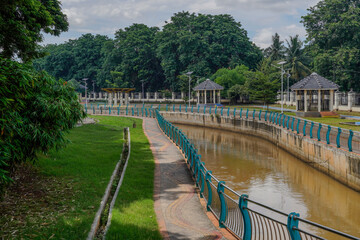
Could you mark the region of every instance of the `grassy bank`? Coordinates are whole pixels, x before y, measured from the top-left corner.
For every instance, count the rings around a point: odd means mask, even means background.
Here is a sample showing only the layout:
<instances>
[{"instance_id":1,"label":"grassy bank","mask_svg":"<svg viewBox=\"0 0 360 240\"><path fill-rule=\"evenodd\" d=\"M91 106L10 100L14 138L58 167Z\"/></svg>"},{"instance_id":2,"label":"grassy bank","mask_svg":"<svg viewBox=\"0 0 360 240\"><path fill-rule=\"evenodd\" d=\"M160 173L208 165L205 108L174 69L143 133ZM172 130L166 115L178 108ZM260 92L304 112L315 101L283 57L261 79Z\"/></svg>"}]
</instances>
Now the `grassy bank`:
<instances>
[{"instance_id":1,"label":"grassy bank","mask_svg":"<svg viewBox=\"0 0 360 240\"><path fill-rule=\"evenodd\" d=\"M153 191L154 185L154 170L155 166L153 157L148 140L143 131L142 126L142 121L138 119L134 120L126 119L120 123L132 127L133 120L138 127L130 129L131 135L131 154L123 183L114 207L111 226L106 236L107 239L161 239L154 209ZM100 116L94 117L102 123L115 126L119 124L115 118Z\"/></svg>"},{"instance_id":2,"label":"grassy bank","mask_svg":"<svg viewBox=\"0 0 360 240\"><path fill-rule=\"evenodd\" d=\"M73 129L68 137L72 142L65 148L58 151L52 151L46 156L40 156L34 167L30 165L21 166L14 177L16 182L9 188L4 200L0 202L0 238L9 239L85 239L87 235L113 170L120 156L123 141L121 124L117 125L108 125L100 123L95 125L86 125Z\"/></svg>"}]
</instances>

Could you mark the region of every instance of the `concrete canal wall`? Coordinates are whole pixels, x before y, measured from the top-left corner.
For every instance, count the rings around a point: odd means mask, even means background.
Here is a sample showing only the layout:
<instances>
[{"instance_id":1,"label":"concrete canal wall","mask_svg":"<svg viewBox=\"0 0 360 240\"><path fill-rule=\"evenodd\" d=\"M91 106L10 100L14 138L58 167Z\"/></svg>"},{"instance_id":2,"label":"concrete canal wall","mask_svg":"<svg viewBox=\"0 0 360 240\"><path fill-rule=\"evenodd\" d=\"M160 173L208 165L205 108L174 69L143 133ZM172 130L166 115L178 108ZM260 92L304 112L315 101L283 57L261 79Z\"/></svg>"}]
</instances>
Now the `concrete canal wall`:
<instances>
[{"instance_id":1,"label":"concrete canal wall","mask_svg":"<svg viewBox=\"0 0 360 240\"><path fill-rule=\"evenodd\" d=\"M270 123L251 118L247 119L242 119L230 117L189 113L164 112L160 112L167 120L173 123L188 124L225 130L242 133L264 138L319 170L357 191L360 191L360 155L341 148L337 148L303 135Z\"/></svg>"}]
</instances>

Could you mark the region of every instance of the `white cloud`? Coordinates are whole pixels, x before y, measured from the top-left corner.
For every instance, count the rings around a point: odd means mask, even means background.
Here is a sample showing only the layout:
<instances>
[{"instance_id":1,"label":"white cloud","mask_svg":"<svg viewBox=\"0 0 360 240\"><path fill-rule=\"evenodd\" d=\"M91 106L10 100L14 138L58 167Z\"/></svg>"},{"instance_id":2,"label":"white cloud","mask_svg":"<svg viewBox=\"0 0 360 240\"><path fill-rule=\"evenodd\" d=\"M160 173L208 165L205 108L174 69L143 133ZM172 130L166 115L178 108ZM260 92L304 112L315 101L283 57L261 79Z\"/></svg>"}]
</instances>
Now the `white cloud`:
<instances>
[{"instance_id":1,"label":"white cloud","mask_svg":"<svg viewBox=\"0 0 360 240\"><path fill-rule=\"evenodd\" d=\"M68 16L70 27L69 32L62 34L61 41L66 36L70 37L79 36L84 32L97 33L112 36L117 29L127 27L134 23L143 23L149 26L155 26L162 27L165 21L168 21L175 12L187 11L208 14L231 14L237 22L241 22L243 26L249 33L249 37L257 44L261 47L267 46L271 41L271 37L275 32L279 33L281 37L298 34L303 37L305 33L303 26L299 23L301 19L301 14L305 13L307 8L316 4L320 0L181 0L88 0L62 0L63 8L64 13ZM58 42L51 36L45 36L45 42Z\"/></svg>"}]
</instances>

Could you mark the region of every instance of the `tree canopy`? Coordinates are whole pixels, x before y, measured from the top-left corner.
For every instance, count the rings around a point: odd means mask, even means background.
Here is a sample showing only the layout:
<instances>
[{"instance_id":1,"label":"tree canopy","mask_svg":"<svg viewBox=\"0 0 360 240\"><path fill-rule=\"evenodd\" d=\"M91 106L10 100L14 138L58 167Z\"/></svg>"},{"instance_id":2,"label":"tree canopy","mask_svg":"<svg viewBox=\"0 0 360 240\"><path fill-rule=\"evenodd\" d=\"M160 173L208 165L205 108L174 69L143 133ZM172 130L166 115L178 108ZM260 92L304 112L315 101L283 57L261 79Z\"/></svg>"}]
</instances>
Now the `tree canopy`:
<instances>
[{"instance_id":1,"label":"tree canopy","mask_svg":"<svg viewBox=\"0 0 360 240\"><path fill-rule=\"evenodd\" d=\"M354 0L340 1L338 0L321 0L315 6L308 9L309 13L301 18L307 32L309 45L309 51L314 58L314 68L318 73L339 84L343 90L349 90L352 88L360 92L360 34L359 30L360 24L360 0Z\"/></svg>"},{"instance_id":2,"label":"tree canopy","mask_svg":"<svg viewBox=\"0 0 360 240\"><path fill-rule=\"evenodd\" d=\"M38 44L43 40L43 36L42 32L48 33L57 36L62 32L68 30L68 24L66 15L61 12L61 3L57 0L33 0L29 1L17 0L2 0L0 10L0 57L9 58L19 58L24 61L28 61L41 55Z\"/></svg>"}]
</instances>

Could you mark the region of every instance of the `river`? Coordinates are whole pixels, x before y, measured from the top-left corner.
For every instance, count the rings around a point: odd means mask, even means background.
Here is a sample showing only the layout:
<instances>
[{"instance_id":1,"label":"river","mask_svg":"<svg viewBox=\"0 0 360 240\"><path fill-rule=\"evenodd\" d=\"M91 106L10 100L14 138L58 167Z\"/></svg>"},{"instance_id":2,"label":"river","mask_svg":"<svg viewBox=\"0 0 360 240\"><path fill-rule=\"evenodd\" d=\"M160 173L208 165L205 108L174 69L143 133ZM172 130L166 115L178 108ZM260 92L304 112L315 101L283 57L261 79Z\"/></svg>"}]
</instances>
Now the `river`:
<instances>
[{"instance_id":1,"label":"river","mask_svg":"<svg viewBox=\"0 0 360 240\"><path fill-rule=\"evenodd\" d=\"M307 219L338 230L360 237L360 194L336 181L269 142L260 138L227 131L176 124L194 144L199 151L208 170L212 170L214 175L240 194L248 194L251 199L287 213L294 212L300 213L300 217Z\"/></svg>"}]
</instances>

